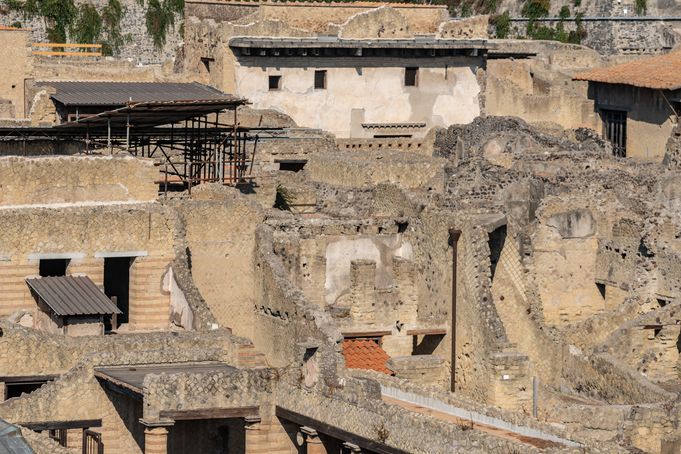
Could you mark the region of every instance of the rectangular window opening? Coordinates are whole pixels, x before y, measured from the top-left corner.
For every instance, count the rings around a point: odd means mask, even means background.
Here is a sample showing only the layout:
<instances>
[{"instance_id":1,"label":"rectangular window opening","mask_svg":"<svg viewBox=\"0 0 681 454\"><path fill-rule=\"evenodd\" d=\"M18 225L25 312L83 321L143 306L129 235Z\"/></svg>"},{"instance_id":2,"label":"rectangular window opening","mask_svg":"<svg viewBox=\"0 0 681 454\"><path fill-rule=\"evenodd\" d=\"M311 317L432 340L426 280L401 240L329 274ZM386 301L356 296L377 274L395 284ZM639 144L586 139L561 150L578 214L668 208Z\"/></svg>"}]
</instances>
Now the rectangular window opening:
<instances>
[{"instance_id":1,"label":"rectangular window opening","mask_svg":"<svg viewBox=\"0 0 681 454\"><path fill-rule=\"evenodd\" d=\"M603 137L612 144L614 156L621 157L626 157L627 130L626 126L627 120L627 111L601 109L601 114L603 130Z\"/></svg>"},{"instance_id":2,"label":"rectangular window opening","mask_svg":"<svg viewBox=\"0 0 681 454\"><path fill-rule=\"evenodd\" d=\"M279 170L282 171L299 172L303 170L307 162L308 161L279 161Z\"/></svg>"},{"instance_id":3,"label":"rectangular window opening","mask_svg":"<svg viewBox=\"0 0 681 454\"><path fill-rule=\"evenodd\" d=\"M282 76L278 75L270 75L269 78L269 90L271 91L280 90L281 88L281 82Z\"/></svg>"},{"instance_id":4,"label":"rectangular window opening","mask_svg":"<svg viewBox=\"0 0 681 454\"><path fill-rule=\"evenodd\" d=\"M315 70L314 81L314 88L317 89L326 89L326 81L327 71L325 70L317 70L316 72Z\"/></svg>"},{"instance_id":5,"label":"rectangular window opening","mask_svg":"<svg viewBox=\"0 0 681 454\"><path fill-rule=\"evenodd\" d=\"M41 259L39 263L39 274L41 277L60 276L65 276L68 266L70 259Z\"/></svg>"},{"instance_id":6,"label":"rectangular window opening","mask_svg":"<svg viewBox=\"0 0 681 454\"><path fill-rule=\"evenodd\" d=\"M417 86L418 80L418 68L416 67L408 67L406 68L405 69L405 86Z\"/></svg>"}]
</instances>

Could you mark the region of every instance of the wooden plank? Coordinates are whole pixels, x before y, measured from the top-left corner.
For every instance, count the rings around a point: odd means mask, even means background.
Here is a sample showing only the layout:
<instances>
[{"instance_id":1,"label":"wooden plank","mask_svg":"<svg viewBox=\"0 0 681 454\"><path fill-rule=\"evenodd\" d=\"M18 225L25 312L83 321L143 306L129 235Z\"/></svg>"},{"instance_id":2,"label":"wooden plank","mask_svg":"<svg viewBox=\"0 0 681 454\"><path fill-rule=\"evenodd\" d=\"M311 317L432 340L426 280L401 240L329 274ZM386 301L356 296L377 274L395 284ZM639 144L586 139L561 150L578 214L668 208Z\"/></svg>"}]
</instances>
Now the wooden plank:
<instances>
[{"instance_id":1,"label":"wooden plank","mask_svg":"<svg viewBox=\"0 0 681 454\"><path fill-rule=\"evenodd\" d=\"M69 51L67 52L49 51L32 51L33 55L54 56L80 56L84 57L97 56L97 57L102 56L101 52L73 52Z\"/></svg>"},{"instance_id":2,"label":"wooden plank","mask_svg":"<svg viewBox=\"0 0 681 454\"><path fill-rule=\"evenodd\" d=\"M410 336L413 335L447 335L447 328L423 328L421 329L407 330L406 334Z\"/></svg>"},{"instance_id":3,"label":"wooden plank","mask_svg":"<svg viewBox=\"0 0 681 454\"><path fill-rule=\"evenodd\" d=\"M163 410L159 412L159 417L162 419L185 420L223 419L234 418L240 418L250 416L259 416L259 407L255 406L248 406L246 407L224 408L214 408L191 410Z\"/></svg>"},{"instance_id":4,"label":"wooden plank","mask_svg":"<svg viewBox=\"0 0 681 454\"><path fill-rule=\"evenodd\" d=\"M276 405L275 415L278 417L302 426L310 427L319 432L342 441L351 443L361 447L363 449L380 454L408 454L408 452L352 433L348 431L314 419L296 412L291 411Z\"/></svg>"},{"instance_id":5,"label":"wooden plank","mask_svg":"<svg viewBox=\"0 0 681 454\"><path fill-rule=\"evenodd\" d=\"M341 334L346 338L372 337L379 337L391 335L393 331L386 330L382 331L346 331Z\"/></svg>"},{"instance_id":6,"label":"wooden plank","mask_svg":"<svg viewBox=\"0 0 681 454\"><path fill-rule=\"evenodd\" d=\"M45 382L50 381L56 379L59 375L32 375L28 376L0 376L0 382L9 383L24 383L31 382L29 383L41 382Z\"/></svg>"},{"instance_id":7,"label":"wooden plank","mask_svg":"<svg viewBox=\"0 0 681 454\"><path fill-rule=\"evenodd\" d=\"M93 419L91 420L83 420L61 421L52 421L30 422L19 422L17 424L28 428L35 431L41 431L53 429L79 429L95 427L102 427L102 419Z\"/></svg>"},{"instance_id":8,"label":"wooden plank","mask_svg":"<svg viewBox=\"0 0 681 454\"><path fill-rule=\"evenodd\" d=\"M97 48L101 49L102 45L100 44L88 44L66 43L32 43L32 47L50 47L73 48Z\"/></svg>"}]
</instances>

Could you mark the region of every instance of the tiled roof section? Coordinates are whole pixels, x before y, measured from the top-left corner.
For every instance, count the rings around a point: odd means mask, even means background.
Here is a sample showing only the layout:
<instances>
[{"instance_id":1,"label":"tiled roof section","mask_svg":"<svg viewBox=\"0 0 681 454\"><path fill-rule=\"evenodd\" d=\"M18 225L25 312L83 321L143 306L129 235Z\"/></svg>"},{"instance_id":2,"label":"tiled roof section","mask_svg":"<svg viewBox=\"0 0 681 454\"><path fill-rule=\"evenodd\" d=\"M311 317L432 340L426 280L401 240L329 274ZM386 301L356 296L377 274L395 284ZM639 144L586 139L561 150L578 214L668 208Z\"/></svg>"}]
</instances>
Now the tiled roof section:
<instances>
[{"instance_id":1,"label":"tiled roof section","mask_svg":"<svg viewBox=\"0 0 681 454\"><path fill-rule=\"evenodd\" d=\"M103 315L117 313L122 313L113 303L94 283L88 276L59 276L51 277L27 278L26 282L33 292L59 316L84 315Z\"/></svg>"},{"instance_id":2,"label":"tiled roof section","mask_svg":"<svg viewBox=\"0 0 681 454\"><path fill-rule=\"evenodd\" d=\"M390 358L386 352L373 340L369 339L344 339L342 346L342 351L345 359L346 367L351 368L373 370L387 374L392 375L393 371L386 366L386 363Z\"/></svg>"},{"instance_id":3,"label":"tiled roof section","mask_svg":"<svg viewBox=\"0 0 681 454\"><path fill-rule=\"evenodd\" d=\"M677 51L664 55L639 59L635 61L604 68L599 68L576 74L572 79L577 80L614 84L620 84L652 89L673 90L681 88L681 52Z\"/></svg>"},{"instance_id":4,"label":"tiled roof section","mask_svg":"<svg viewBox=\"0 0 681 454\"><path fill-rule=\"evenodd\" d=\"M118 106L124 106L131 102L154 102L228 100L237 99L211 87L197 83L132 82L96 82L74 81L56 81L54 82L41 82L41 85L53 87L56 91L52 98L65 105Z\"/></svg>"}]
</instances>

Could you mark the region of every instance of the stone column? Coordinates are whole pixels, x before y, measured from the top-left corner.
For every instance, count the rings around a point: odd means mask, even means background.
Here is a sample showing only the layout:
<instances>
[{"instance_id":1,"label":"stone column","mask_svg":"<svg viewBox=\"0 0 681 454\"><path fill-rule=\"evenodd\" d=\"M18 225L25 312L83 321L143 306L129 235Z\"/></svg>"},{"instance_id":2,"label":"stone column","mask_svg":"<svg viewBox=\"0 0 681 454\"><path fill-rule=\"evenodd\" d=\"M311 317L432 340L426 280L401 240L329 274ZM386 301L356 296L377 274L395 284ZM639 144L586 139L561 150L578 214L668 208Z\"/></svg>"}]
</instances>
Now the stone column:
<instances>
[{"instance_id":1,"label":"stone column","mask_svg":"<svg viewBox=\"0 0 681 454\"><path fill-rule=\"evenodd\" d=\"M3 402L5 399L6 401L6 387L4 382L0 382L0 402Z\"/></svg>"},{"instance_id":2,"label":"stone column","mask_svg":"<svg viewBox=\"0 0 681 454\"><path fill-rule=\"evenodd\" d=\"M167 454L168 449L167 446L167 439L168 431L166 427L160 426L162 427L145 427L145 445L144 454Z\"/></svg>"}]
</instances>

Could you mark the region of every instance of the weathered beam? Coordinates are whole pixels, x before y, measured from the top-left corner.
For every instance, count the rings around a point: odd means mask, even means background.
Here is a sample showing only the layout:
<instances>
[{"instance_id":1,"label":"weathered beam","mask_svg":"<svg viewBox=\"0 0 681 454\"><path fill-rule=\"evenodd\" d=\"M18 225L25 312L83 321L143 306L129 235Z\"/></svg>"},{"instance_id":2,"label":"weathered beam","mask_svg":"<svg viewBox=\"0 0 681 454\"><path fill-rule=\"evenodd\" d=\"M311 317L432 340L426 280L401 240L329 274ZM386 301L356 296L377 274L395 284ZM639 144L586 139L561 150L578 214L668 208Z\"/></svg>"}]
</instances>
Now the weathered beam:
<instances>
[{"instance_id":1,"label":"weathered beam","mask_svg":"<svg viewBox=\"0 0 681 454\"><path fill-rule=\"evenodd\" d=\"M96 427L102 427L102 419L93 419L91 420L81 420L61 421L19 422L18 425L28 428L34 431L41 431L55 429L78 429Z\"/></svg>"},{"instance_id":2,"label":"weathered beam","mask_svg":"<svg viewBox=\"0 0 681 454\"><path fill-rule=\"evenodd\" d=\"M238 418L257 416L259 415L259 407L255 406L245 406L247 407L223 408L215 408L191 410L163 410L159 412L159 417L162 419L185 420L221 419Z\"/></svg>"},{"instance_id":3,"label":"weathered beam","mask_svg":"<svg viewBox=\"0 0 681 454\"><path fill-rule=\"evenodd\" d=\"M361 447L362 449L381 454L409 454L408 452L385 444L350 432L293 411L288 410L280 406L276 406L275 414L278 417L299 425L312 428L318 432L345 442Z\"/></svg>"},{"instance_id":4,"label":"weathered beam","mask_svg":"<svg viewBox=\"0 0 681 454\"><path fill-rule=\"evenodd\" d=\"M407 330L406 334L410 336L415 335L413 336L422 335L446 335L448 329L444 328L422 328L424 329L419 329Z\"/></svg>"},{"instance_id":5,"label":"weathered beam","mask_svg":"<svg viewBox=\"0 0 681 454\"><path fill-rule=\"evenodd\" d=\"M56 379L59 375L29 375L27 376L0 376L0 382L9 383L26 383L43 382L50 381Z\"/></svg>"},{"instance_id":6,"label":"weathered beam","mask_svg":"<svg viewBox=\"0 0 681 454\"><path fill-rule=\"evenodd\" d=\"M393 333L389 330L384 330L380 331L376 331L346 331L342 332L343 337L347 338L364 337L380 337L390 335Z\"/></svg>"}]
</instances>

